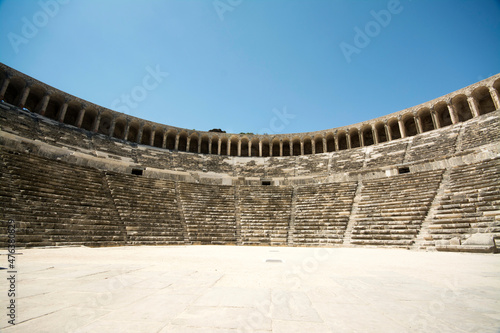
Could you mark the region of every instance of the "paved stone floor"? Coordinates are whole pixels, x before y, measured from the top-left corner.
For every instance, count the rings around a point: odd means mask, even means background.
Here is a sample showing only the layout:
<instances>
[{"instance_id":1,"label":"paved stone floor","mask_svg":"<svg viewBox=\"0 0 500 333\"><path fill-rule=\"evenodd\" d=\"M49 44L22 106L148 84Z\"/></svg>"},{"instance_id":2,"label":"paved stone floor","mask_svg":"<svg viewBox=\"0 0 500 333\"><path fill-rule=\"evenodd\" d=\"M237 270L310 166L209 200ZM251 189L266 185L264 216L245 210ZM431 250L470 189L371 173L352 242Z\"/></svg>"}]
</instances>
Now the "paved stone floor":
<instances>
[{"instance_id":1,"label":"paved stone floor","mask_svg":"<svg viewBox=\"0 0 500 333\"><path fill-rule=\"evenodd\" d=\"M41 249L21 249L16 259L15 304L15 327L9 324L7 315L9 280L7 270L1 270L0 297L2 311L0 328L4 332L239 332L500 332L500 255L427 252L416 252L396 249L336 248L331 249L270 247L200 246L152 247L151 246L99 248L74 247ZM7 267L7 257L2 250L0 267Z\"/></svg>"}]
</instances>

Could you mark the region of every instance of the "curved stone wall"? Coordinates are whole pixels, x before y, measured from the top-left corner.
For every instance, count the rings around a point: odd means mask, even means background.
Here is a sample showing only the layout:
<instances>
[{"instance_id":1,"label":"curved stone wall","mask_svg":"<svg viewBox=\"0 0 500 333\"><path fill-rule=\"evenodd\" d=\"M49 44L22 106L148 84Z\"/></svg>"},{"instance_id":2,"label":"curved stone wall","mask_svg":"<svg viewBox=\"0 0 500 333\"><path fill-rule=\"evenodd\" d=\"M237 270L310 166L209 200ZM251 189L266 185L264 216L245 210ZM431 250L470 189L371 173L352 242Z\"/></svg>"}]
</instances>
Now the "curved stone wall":
<instances>
[{"instance_id":1,"label":"curved stone wall","mask_svg":"<svg viewBox=\"0 0 500 333\"><path fill-rule=\"evenodd\" d=\"M206 154L248 157L297 156L339 151L379 144L413 136L469 120L500 109L500 74L423 104L382 117L361 123L344 127L305 133L274 135L243 135L194 131L160 124L147 121L107 109L58 90L0 63L0 100L60 122L114 138L131 142L170 150Z\"/></svg>"},{"instance_id":2,"label":"curved stone wall","mask_svg":"<svg viewBox=\"0 0 500 333\"><path fill-rule=\"evenodd\" d=\"M500 238L500 113L498 106L498 75L418 107L414 118L411 109L373 121L372 142L359 125L331 131L333 142L324 131L321 141L334 150L320 153L307 138L310 133L300 134L295 156L261 156L263 143L294 136L258 137L259 156L232 156L183 151L158 147L147 142L139 143L117 138L102 129L106 117L136 119L91 105L76 107L75 99L37 81L21 89L23 75L3 66L0 110L0 232L0 244L7 246L7 220L16 221L17 246L89 245L96 246L148 244L222 244L300 246L379 246L456 251L489 252L496 250L494 240ZM176 131L175 143L184 142L179 135L186 131L186 148L190 146L190 135L198 132L169 128ZM375 129L383 118L386 141ZM54 101L62 94L68 101L54 108ZM337 135L343 131L347 132L344 145ZM221 134L205 133L219 136L217 147L221 145ZM271 145L269 155L278 146ZM225 144L233 142L230 134ZM351 140L354 132L359 141ZM50 117L61 112L63 117ZM303 150L310 145L310 154ZM391 125L398 116L397 126ZM244 137L236 136L239 143Z\"/></svg>"}]
</instances>

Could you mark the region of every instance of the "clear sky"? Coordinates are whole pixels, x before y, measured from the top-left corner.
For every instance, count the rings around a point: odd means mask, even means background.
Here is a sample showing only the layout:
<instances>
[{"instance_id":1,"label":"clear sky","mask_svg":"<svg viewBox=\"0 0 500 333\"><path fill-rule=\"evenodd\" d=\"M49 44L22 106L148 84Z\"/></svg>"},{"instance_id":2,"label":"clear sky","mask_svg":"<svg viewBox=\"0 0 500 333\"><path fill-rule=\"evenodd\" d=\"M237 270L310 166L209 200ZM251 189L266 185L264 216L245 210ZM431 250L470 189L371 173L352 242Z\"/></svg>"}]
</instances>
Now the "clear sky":
<instances>
[{"instance_id":1,"label":"clear sky","mask_svg":"<svg viewBox=\"0 0 500 333\"><path fill-rule=\"evenodd\" d=\"M0 61L43 82L99 105L159 123L199 130L218 128L234 133L294 133L334 128L368 120L414 106L464 87L500 72L500 2L491 0L321 0L140 0L0 0Z\"/></svg>"}]
</instances>

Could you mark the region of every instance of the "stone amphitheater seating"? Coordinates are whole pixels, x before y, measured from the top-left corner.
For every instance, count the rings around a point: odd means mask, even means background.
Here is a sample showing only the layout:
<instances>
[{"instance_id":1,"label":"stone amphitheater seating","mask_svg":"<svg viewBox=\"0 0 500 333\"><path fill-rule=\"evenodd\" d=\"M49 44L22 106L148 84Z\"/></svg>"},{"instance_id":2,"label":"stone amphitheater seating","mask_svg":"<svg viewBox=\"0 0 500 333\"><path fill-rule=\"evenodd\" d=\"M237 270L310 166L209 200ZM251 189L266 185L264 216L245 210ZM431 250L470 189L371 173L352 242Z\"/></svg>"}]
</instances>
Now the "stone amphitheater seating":
<instances>
[{"instance_id":1,"label":"stone amphitheater seating","mask_svg":"<svg viewBox=\"0 0 500 333\"><path fill-rule=\"evenodd\" d=\"M123 244L126 237L125 229L114 207L103 180L101 172L95 169L72 165L27 154L2 151L0 156L3 162L2 169L2 182L10 182L9 190L12 204L9 208L8 196L2 199L7 205L3 208L7 211L24 207L18 217L22 223L17 234L19 243L32 246L82 245L105 246Z\"/></svg>"},{"instance_id":2,"label":"stone amphitheater seating","mask_svg":"<svg viewBox=\"0 0 500 333\"><path fill-rule=\"evenodd\" d=\"M438 250L489 251L494 245L494 237L500 236L500 192L498 186L500 182L500 159L498 158L472 165L466 165L452 168L449 175L448 185L440 199L436 211L428 228L427 245L435 245ZM484 234L489 235L490 241L485 244L471 244L466 240L475 234Z\"/></svg>"},{"instance_id":3,"label":"stone amphitheater seating","mask_svg":"<svg viewBox=\"0 0 500 333\"><path fill-rule=\"evenodd\" d=\"M355 223L351 236L351 244L368 245L401 246L411 246L420 230L421 225L435 196L441 180L442 171L433 171L395 176L387 179L364 181L361 190L360 199L354 219Z\"/></svg>"},{"instance_id":4,"label":"stone amphitheater seating","mask_svg":"<svg viewBox=\"0 0 500 333\"><path fill-rule=\"evenodd\" d=\"M236 230L235 199L233 187L229 186L210 185L189 183L179 183L179 193L189 241L193 244L236 244L237 239Z\"/></svg>"},{"instance_id":5,"label":"stone amphitheater seating","mask_svg":"<svg viewBox=\"0 0 500 333\"><path fill-rule=\"evenodd\" d=\"M315 185L309 185L297 187L295 196L296 196L295 216L293 238L293 245L308 245L312 246L323 245L342 244L345 231L348 223L357 186L357 182L348 182L344 183L338 183Z\"/></svg>"},{"instance_id":6,"label":"stone amphitheater seating","mask_svg":"<svg viewBox=\"0 0 500 333\"><path fill-rule=\"evenodd\" d=\"M292 189L289 187L261 186L240 186L239 191L239 203L241 218L241 245L286 245L288 241L288 234L291 215Z\"/></svg>"},{"instance_id":7,"label":"stone amphitheater seating","mask_svg":"<svg viewBox=\"0 0 500 333\"><path fill-rule=\"evenodd\" d=\"M134 244L155 245L160 244L185 244L184 229L181 220L177 203L175 183L170 181L140 177L132 175L126 175L115 173L107 173L106 178L117 211L127 231L127 244Z\"/></svg>"}]
</instances>

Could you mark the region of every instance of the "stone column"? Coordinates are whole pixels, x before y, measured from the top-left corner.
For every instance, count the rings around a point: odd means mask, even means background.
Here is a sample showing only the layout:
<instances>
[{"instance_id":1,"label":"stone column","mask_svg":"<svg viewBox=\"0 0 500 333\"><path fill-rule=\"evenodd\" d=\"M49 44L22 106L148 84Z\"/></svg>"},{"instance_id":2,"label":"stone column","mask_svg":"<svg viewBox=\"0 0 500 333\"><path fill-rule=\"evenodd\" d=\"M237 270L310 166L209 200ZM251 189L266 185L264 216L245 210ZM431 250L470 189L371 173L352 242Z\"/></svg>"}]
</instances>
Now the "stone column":
<instances>
[{"instance_id":1,"label":"stone column","mask_svg":"<svg viewBox=\"0 0 500 333\"><path fill-rule=\"evenodd\" d=\"M208 148L208 154L212 154L212 146L213 138L211 137L209 137Z\"/></svg>"},{"instance_id":2,"label":"stone column","mask_svg":"<svg viewBox=\"0 0 500 333\"><path fill-rule=\"evenodd\" d=\"M456 111L454 107L451 103L451 101L448 101L447 104L448 109L450 114L450 118L451 118L453 124L455 124L459 122L458 117Z\"/></svg>"},{"instance_id":3,"label":"stone column","mask_svg":"<svg viewBox=\"0 0 500 333\"><path fill-rule=\"evenodd\" d=\"M110 137L114 137L114 132L116 124L117 115L113 115L111 122L109 131L108 136Z\"/></svg>"},{"instance_id":4,"label":"stone column","mask_svg":"<svg viewBox=\"0 0 500 333\"><path fill-rule=\"evenodd\" d=\"M237 150L237 156L241 156L241 138L238 139Z\"/></svg>"},{"instance_id":5,"label":"stone column","mask_svg":"<svg viewBox=\"0 0 500 333\"><path fill-rule=\"evenodd\" d=\"M432 108L431 111L431 117L433 122L434 128L434 129L438 129L442 127L441 126L438 115L437 114Z\"/></svg>"},{"instance_id":6,"label":"stone column","mask_svg":"<svg viewBox=\"0 0 500 333\"><path fill-rule=\"evenodd\" d=\"M203 139L202 141L202 137L199 137L198 140L198 154L202 153L201 152L202 144Z\"/></svg>"},{"instance_id":7,"label":"stone column","mask_svg":"<svg viewBox=\"0 0 500 333\"><path fill-rule=\"evenodd\" d=\"M4 80L0 89L0 100L3 100L8 87L10 83L10 78L8 75Z\"/></svg>"},{"instance_id":8,"label":"stone column","mask_svg":"<svg viewBox=\"0 0 500 333\"><path fill-rule=\"evenodd\" d=\"M85 109L82 104L79 112L76 123L76 127L81 128L85 113Z\"/></svg>"},{"instance_id":9,"label":"stone column","mask_svg":"<svg viewBox=\"0 0 500 333\"><path fill-rule=\"evenodd\" d=\"M227 156L231 156L231 142L229 139L227 142L227 149L226 154Z\"/></svg>"},{"instance_id":10,"label":"stone column","mask_svg":"<svg viewBox=\"0 0 500 333\"><path fill-rule=\"evenodd\" d=\"M269 143L269 157L272 157L273 155L273 151L274 145L271 140Z\"/></svg>"},{"instance_id":11,"label":"stone column","mask_svg":"<svg viewBox=\"0 0 500 333\"><path fill-rule=\"evenodd\" d=\"M424 132L423 129L421 118L420 116L415 116L414 119L416 121L417 129L417 133L420 134Z\"/></svg>"},{"instance_id":12,"label":"stone column","mask_svg":"<svg viewBox=\"0 0 500 333\"><path fill-rule=\"evenodd\" d=\"M45 115L46 109L48 105L50 98L50 96L47 92L43 97L38 110L37 111L41 116Z\"/></svg>"},{"instance_id":13,"label":"stone column","mask_svg":"<svg viewBox=\"0 0 500 333\"><path fill-rule=\"evenodd\" d=\"M280 149L279 152L280 150L279 156L282 157L283 155L283 141L281 140L280 139L279 144Z\"/></svg>"},{"instance_id":14,"label":"stone column","mask_svg":"<svg viewBox=\"0 0 500 333\"><path fill-rule=\"evenodd\" d=\"M348 130L345 135L346 137L347 149L351 149L352 145L351 135L350 134Z\"/></svg>"},{"instance_id":15,"label":"stone column","mask_svg":"<svg viewBox=\"0 0 500 333\"><path fill-rule=\"evenodd\" d=\"M263 151L262 146L262 141L263 140L259 139L259 157L262 157L262 149Z\"/></svg>"},{"instance_id":16,"label":"stone column","mask_svg":"<svg viewBox=\"0 0 500 333\"><path fill-rule=\"evenodd\" d=\"M468 96L467 99L468 102L472 113L473 118L478 117L480 116L480 112L478 103L476 99L472 96Z\"/></svg>"},{"instance_id":17,"label":"stone column","mask_svg":"<svg viewBox=\"0 0 500 333\"><path fill-rule=\"evenodd\" d=\"M406 138L407 136L406 131L402 117L403 116L399 116L398 119L398 123L400 131L401 137L402 138Z\"/></svg>"},{"instance_id":18,"label":"stone column","mask_svg":"<svg viewBox=\"0 0 500 333\"><path fill-rule=\"evenodd\" d=\"M499 93L494 87L490 87L489 89L490 95L493 101L495 108L495 110L499 110L500 108L500 98Z\"/></svg>"},{"instance_id":19,"label":"stone column","mask_svg":"<svg viewBox=\"0 0 500 333\"><path fill-rule=\"evenodd\" d=\"M384 124L384 128L386 135L388 143L390 141L392 141L392 135L391 131L390 126L387 121Z\"/></svg>"},{"instance_id":20,"label":"stone column","mask_svg":"<svg viewBox=\"0 0 500 333\"><path fill-rule=\"evenodd\" d=\"M19 108L24 108L27 98L28 98L31 87L31 84L27 83L21 95L18 105Z\"/></svg>"},{"instance_id":21,"label":"stone column","mask_svg":"<svg viewBox=\"0 0 500 333\"><path fill-rule=\"evenodd\" d=\"M290 154L289 156L293 156L293 140L290 140L289 143L289 148L290 146L289 150Z\"/></svg>"},{"instance_id":22,"label":"stone column","mask_svg":"<svg viewBox=\"0 0 500 333\"><path fill-rule=\"evenodd\" d=\"M65 99L64 103L61 106L58 112L58 114L57 118L60 123L64 122L65 115L68 107L68 99Z\"/></svg>"},{"instance_id":23,"label":"stone column","mask_svg":"<svg viewBox=\"0 0 500 333\"><path fill-rule=\"evenodd\" d=\"M378 132L376 128L375 124L373 124L371 125L373 140L374 140L374 144L378 144L380 140L379 137Z\"/></svg>"},{"instance_id":24,"label":"stone column","mask_svg":"<svg viewBox=\"0 0 500 333\"><path fill-rule=\"evenodd\" d=\"M179 144L180 134L178 133L175 137L175 139L174 150L178 151Z\"/></svg>"},{"instance_id":25,"label":"stone column","mask_svg":"<svg viewBox=\"0 0 500 333\"><path fill-rule=\"evenodd\" d=\"M94 121L92 128L92 132L97 132L99 128L100 123L102 114L102 110L100 110L99 109L98 114Z\"/></svg>"},{"instance_id":26,"label":"stone column","mask_svg":"<svg viewBox=\"0 0 500 333\"><path fill-rule=\"evenodd\" d=\"M167 137L168 133L166 129L164 129L162 141L162 148L165 149L166 149L167 141Z\"/></svg>"},{"instance_id":27,"label":"stone column","mask_svg":"<svg viewBox=\"0 0 500 333\"><path fill-rule=\"evenodd\" d=\"M130 119L128 118L126 118L126 123L124 131L124 134L122 139L124 140L128 140L128 136L130 128Z\"/></svg>"},{"instance_id":28,"label":"stone column","mask_svg":"<svg viewBox=\"0 0 500 333\"><path fill-rule=\"evenodd\" d=\"M141 122L139 127L137 135L136 140L135 142L139 144L141 144L142 136L143 134L144 122Z\"/></svg>"},{"instance_id":29,"label":"stone column","mask_svg":"<svg viewBox=\"0 0 500 333\"><path fill-rule=\"evenodd\" d=\"M311 141L311 148L312 154L313 154L317 153L315 151L316 142L313 138Z\"/></svg>"},{"instance_id":30,"label":"stone column","mask_svg":"<svg viewBox=\"0 0 500 333\"><path fill-rule=\"evenodd\" d=\"M221 145L222 141L221 143L221 138L218 138L218 142L217 155L221 155Z\"/></svg>"},{"instance_id":31,"label":"stone column","mask_svg":"<svg viewBox=\"0 0 500 333\"><path fill-rule=\"evenodd\" d=\"M325 137L322 138L323 148L323 152L326 153L327 151L327 141Z\"/></svg>"},{"instance_id":32,"label":"stone column","mask_svg":"<svg viewBox=\"0 0 500 333\"><path fill-rule=\"evenodd\" d=\"M339 151L340 150L339 147L338 133L335 133L334 135L335 151Z\"/></svg>"},{"instance_id":33,"label":"stone column","mask_svg":"<svg viewBox=\"0 0 500 333\"><path fill-rule=\"evenodd\" d=\"M358 131L358 135L360 144L360 147L364 147L365 145L364 139L364 135L363 131Z\"/></svg>"},{"instance_id":34,"label":"stone column","mask_svg":"<svg viewBox=\"0 0 500 333\"><path fill-rule=\"evenodd\" d=\"M300 142L300 155L304 155L304 143L302 137L299 142Z\"/></svg>"},{"instance_id":35,"label":"stone column","mask_svg":"<svg viewBox=\"0 0 500 333\"><path fill-rule=\"evenodd\" d=\"M152 146L154 146L154 141L156 129L153 125L150 136L150 141L149 145Z\"/></svg>"},{"instance_id":36,"label":"stone column","mask_svg":"<svg viewBox=\"0 0 500 333\"><path fill-rule=\"evenodd\" d=\"M186 142L187 140L186 145L186 152L189 152L190 148L190 144L191 138L192 137L188 136Z\"/></svg>"}]
</instances>

